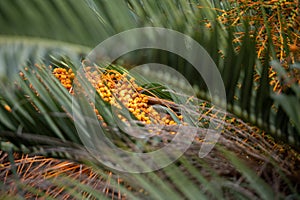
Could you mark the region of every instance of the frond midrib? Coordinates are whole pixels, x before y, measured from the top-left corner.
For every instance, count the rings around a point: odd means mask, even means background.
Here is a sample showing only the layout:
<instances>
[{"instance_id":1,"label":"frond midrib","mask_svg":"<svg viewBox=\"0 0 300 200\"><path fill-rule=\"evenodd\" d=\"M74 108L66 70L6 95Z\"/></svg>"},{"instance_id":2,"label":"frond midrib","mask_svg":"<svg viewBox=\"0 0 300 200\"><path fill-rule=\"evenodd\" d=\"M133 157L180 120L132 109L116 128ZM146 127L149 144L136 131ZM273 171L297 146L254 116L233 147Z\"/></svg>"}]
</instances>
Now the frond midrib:
<instances>
[{"instance_id":1,"label":"frond midrib","mask_svg":"<svg viewBox=\"0 0 300 200\"><path fill-rule=\"evenodd\" d=\"M39 37L20 36L0 35L0 47L5 44L24 44L30 46L37 45L42 46L46 48L50 48L67 49L71 50L76 53L87 53L91 51L92 47L87 46L79 44L62 41Z\"/></svg>"}]
</instances>

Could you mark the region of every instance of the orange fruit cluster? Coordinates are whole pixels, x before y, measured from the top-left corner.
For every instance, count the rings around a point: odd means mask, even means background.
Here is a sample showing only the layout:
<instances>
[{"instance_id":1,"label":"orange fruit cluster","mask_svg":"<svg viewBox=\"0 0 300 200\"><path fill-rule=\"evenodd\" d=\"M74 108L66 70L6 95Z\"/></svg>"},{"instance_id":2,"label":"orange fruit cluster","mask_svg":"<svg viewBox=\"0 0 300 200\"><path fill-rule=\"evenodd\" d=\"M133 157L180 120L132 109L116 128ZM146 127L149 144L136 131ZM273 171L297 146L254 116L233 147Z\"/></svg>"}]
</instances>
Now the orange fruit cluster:
<instances>
[{"instance_id":1,"label":"orange fruit cluster","mask_svg":"<svg viewBox=\"0 0 300 200\"><path fill-rule=\"evenodd\" d=\"M99 68L89 67L84 68L85 73L85 77L92 85L103 100L118 108L121 108L120 102L136 117L136 119L146 124L150 124L152 123L156 124L173 125L178 124L168 115L163 115L157 112L150 104L148 96L142 93L143 88L137 85L134 78L130 77L126 74L122 74L115 70L110 70L108 69L101 72ZM58 78L65 88L69 90L72 88L72 84L75 76L72 70L68 70L61 68L56 68L52 71L56 78ZM121 115L117 116L124 121L127 119ZM100 113L95 109L97 115ZM178 116L179 119L182 119L182 116ZM102 118L98 116L99 120Z\"/></svg>"},{"instance_id":2,"label":"orange fruit cluster","mask_svg":"<svg viewBox=\"0 0 300 200\"><path fill-rule=\"evenodd\" d=\"M53 71L54 76L59 80L64 87L70 91L71 91L73 81L75 77L75 75L72 71L72 69L68 69L68 70L64 68L55 68Z\"/></svg>"}]
</instances>

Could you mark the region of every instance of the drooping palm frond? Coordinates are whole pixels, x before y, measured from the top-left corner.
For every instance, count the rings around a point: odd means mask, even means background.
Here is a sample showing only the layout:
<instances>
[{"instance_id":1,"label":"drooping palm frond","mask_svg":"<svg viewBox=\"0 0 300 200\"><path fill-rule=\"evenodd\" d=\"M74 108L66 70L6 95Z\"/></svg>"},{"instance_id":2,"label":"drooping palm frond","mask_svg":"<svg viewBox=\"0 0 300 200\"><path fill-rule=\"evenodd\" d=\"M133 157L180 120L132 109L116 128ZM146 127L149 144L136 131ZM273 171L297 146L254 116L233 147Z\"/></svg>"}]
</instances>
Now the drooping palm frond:
<instances>
[{"instance_id":1,"label":"drooping palm frond","mask_svg":"<svg viewBox=\"0 0 300 200\"><path fill-rule=\"evenodd\" d=\"M204 121L210 121L205 118L218 119L218 109L208 106L204 102L203 107L199 108L200 117L205 119L198 124L199 128L193 127L198 130L196 141L191 148L179 162L184 162L179 166L182 173L176 172L177 178L173 175L176 170L177 163L172 164L169 168L158 171L160 177L170 177L171 181L169 186L162 187L172 192L179 190L179 194L173 194L178 198L192 196L214 196L215 189L211 191L211 187L207 194L203 191L196 192L196 188L200 187L195 185L193 190L190 188L180 188L184 185L196 184L193 181L196 175L201 186L215 176L219 177L225 184L219 188L219 196L226 196L236 192L246 195L262 197L267 194L261 192L254 184L252 177L248 180L250 185L238 186L233 190L226 187L235 183L222 178L222 176L238 174L240 169L242 173L254 173L249 171L237 168L234 164L242 162L235 160L231 156L229 160L224 156L228 150L234 152L236 156L241 158L246 157L245 161L250 165L257 166L257 170L261 170L262 177L269 177L270 165L275 167L273 173L281 173L286 174L279 178L283 180L286 178L291 179L297 175L298 169L293 167L298 165L299 158L295 151L288 149L289 147L279 145L275 146L270 140L261 136L241 121L236 121L235 116L227 116L228 120L225 127L223 135L219 140L219 145L227 149L224 154L222 149L213 151L201 161L197 153L199 147L205 142L204 138L207 129ZM70 98L72 94L62 85L52 73L48 74L54 69L38 66L34 66L23 71L24 75L20 77L21 84L17 92L19 97L23 96L22 101L27 103L27 107L23 104L9 110L3 111L9 116L6 121L16 121L16 124L25 121L17 118L21 115L11 115L18 110L24 110L24 118L27 116L31 117L36 112L33 123L39 123L44 122L45 130L36 130L36 124L30 126L29 122L23 124L23 130L16 130L19 135L13 136L16 133L2 132L2 139L8 139L11 143L17 145L13 148L26 144L30 152L34 150L36 153L54 156L71 158L82 162L88 160L95 161L93 157L89 157L84 154L88 153L81 146L67 142L70 141L77 143L81 143L76 133L71 115ZM116 172L115 173L131 184L139 180L143 189L149 192L150 197L160 196L161 189L143 181L150 181L147 176L142 179L139 177L123 177L124 173ZM142 148L147 151L162 147L172 139L171 133L176 130L176 126L165 130L152 140L150 148ZM121 131L118 137L111 137L120 147L132 149L132 142ZM186 178L186 183L184 184L175 181L179 176L182 178L194 165L196 171L201 169L201 176L192 173L190 178ZM295 189L284 181L282 187L293 193ZM269 191L276 190L272 183L265 183ZM132 167L132 163L122 163L124 169ZM67 126L61 126L64 118L69 121ZM110 160L114 158L114 154L102 155L105 159L107 155ZM106 168L101 162L99 166L100 172ZM41 187L37 189L43 193L37 195L41 196L46 195ZM142 163L134 163L133 166L144 165L143 161L138 161ZM149 141L143 142L139 144L149 145ZM114 126L112 122L106 121L108 125ZM284 152L288 152L289 157L284 156ZM109 117L105 115L104 120L109 120ZM104 108L98 112L104 114ZM8 173L7 168L5 168L3 173ZM56 182L53 187L60 187ZM112 135L114 131L109 131L108 134ZM29 132L32 134L25 134L24 130ZM216 163L224 163L223 167ZM50 111L54 110L56 114L54 115ZM47 137L37 135L47 134ZM247 189L252 188L247 192L242 190ZM37 147L36 151L30 147ZM40 173L44 173L42 167ZM284 194L278 189L278 193ZM137 186L133 185L135 191ZM14 102L19 102L15 98ZM155 172L152 176L157 176ZM179 146L184 144L178 143ZM31 186L36 189L35 185ZM63 109L58 105L62 105ZM87 106L84 110L88 110ZM41 118L41 122L37 121ZM169 155L165 155L167 159ZM10 179L10 175L6 178ZM49 181L46 177L45 181ZM270 191L267 195L271 195ZM229 156L233 153L228 153ZM26 97L27 94L30 98Z\"/></svg>"},{"instance_id":2,"label":"drooping palm frond","mask_svg":"<svg viewBox=\"0 0 300 200\"><path fill-rule=\"evenodd\" d=\"M21 11L22 15L14 16L11 21L7 21L3 20L3 26L11 27L15 26L14 29L5 29L2 34L6 35L13 32L15 36L22 35L35 38L39 37L52 38L78 44L86 44L94 46L106 38L118 32L132 28L144 26L157 26L169 28L180 31L191 36L205 47L217 64L222 74L227 90L227 101L232 111L247 120L255 123L271 132L283 135L286 134L286 138L292 133L288 130L294 130L287 119L284 123L291 128L285 128L277 126L274 119L276 114L270 109L273 104L267 91L271 89L266 82L271 82L267 76L268 72L263 72L268 64L269 55L266 51L264 64L255 63L256 53L254 50L256 35L259 34L259 29L251 35L245 34L240 50L236 53L236 46L230 42L235 38L234 34L239 32L246 33L252 28L247 26L247 21L243 21L243 17L238 18L242 25L228 30L224 30L224 26L219 24L215 20L221 12L219 11L228 9L233 5L218 1L214 1L213 8L211 3L203 1L199 2L195 1L188 2L176 1L168 1L158 4L154 2L134 1L123 2L117 5L115 2L89 1L74 5L69 0L62 3L58 1L51 1L47 3L42 3L38 1L33 1L25 5L31 10L37 10L36 13L39 13L39 20L31 20L32 16L26 11ZM150 56L149 60L165 63L168 59L169 64L178 70L194 84L200 86L201 90L205 89L205 83L199 80L199 76L187 62L176 59L181 65L177 65L173 55L156 56L162 53L160 52ZM42 26L38 26L39 22L43 20L49 24L49 29L62 31L64 34L54 31L52 32ZM17 2L12 1L2 8L11 7L20 7ZM23 25L27 25L25 30L20 28L17 20L22 16ZM252 77L256 74L260 74L265 75L258 82ZM135 55L133 64L138 64L140 59L147 61L144 57L140 58ZM10 11L4 10L3 15L8 18ZM297 12L294 12L292 17L297 18ZM58 24L57 16L61 16L61 20ZM237 9L244 9L237 4ZM254 109L255 102L260 102ZM297 143L298 139L294 137L294 142ZM256 92L256 87L262 88ZM34 29L40 30L34 33ZM233 77L231 71L235 72ZM220 9L216 11L214 7ZM210 28L206 28L209 23ZM206 8L205 12L201 9ZM118 10L114 10L117 6ZM167 58L171 56L172 59ZM264 104L269 106L262 106Z\"/></svg>"},{"instance_id":3,"label":"drooping palm frond","mask_svg":"<svg viewBox=\"0 0 300 200\"><path fill-rule=\"evenodd\" d=\"M41 39L44 38L84 45L92 46L114 33L108 31L113 30L112 25L104 21L98 20L97 15L93 12L85 1L82 1L75 3L71 1L60 1L54 0L45 2L35 1L37 0L20 2L15 0L7 2L1 1L1 25L6 28L1 30L1 36L14 36L17 38L20 36L27 36L31 38ZM102 27L103 24L107 27Z\"/></svg>"}]
</instances>

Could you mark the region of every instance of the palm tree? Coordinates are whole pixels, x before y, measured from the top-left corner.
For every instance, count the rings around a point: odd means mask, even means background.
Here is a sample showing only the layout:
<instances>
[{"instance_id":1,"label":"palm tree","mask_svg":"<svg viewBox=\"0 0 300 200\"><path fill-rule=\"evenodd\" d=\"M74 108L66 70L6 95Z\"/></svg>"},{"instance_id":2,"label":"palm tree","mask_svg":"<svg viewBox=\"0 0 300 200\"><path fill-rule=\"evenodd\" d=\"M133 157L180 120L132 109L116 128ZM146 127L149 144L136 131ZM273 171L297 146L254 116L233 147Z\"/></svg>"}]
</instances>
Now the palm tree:
<instances>
[{"instance_id":1,"label":"palm tree","mask_svg":"<svg viewBox=\"0 0 300 200\"><path fill-rule=\"evenodd\" d=\"M289 30L292 35L284 36L283 44L273 41L273 36L283 35L283 31L273 32L273 23L267 18L281 11L270 11L268 3L258 2L256 6L245 7L242 0L238 4L227 1L191 1L169 0L159 2L139 0L113 1L98 1L94 0L78 1L40 1L36 0L26 1L0 1L1 17L0 44L1 68L0 115L1 167L0 173L2 198L86 198L99 199L103 198L126 199L199 199L241 198L250 199L299 198L299 157L300 127L299 104L300 94L297 79L297 50L290 49L292 38L299 38L299 21ZM113 35L129 29L147 26L162 27L178 31L191 37L204 47L217 65L225 85L227 110L234 114L225 114L222 99L219 107L211 104L205 83L196 76L196 72L186 60L164 51L150 49L144 52L138 51L117 60L109 69L117 73L133 75L127 70L133 66L150 62L157 62L173 67L186 77L198 92L197 116L201 116L198 122L187 124L188 130L197 130L196 138L187 151L176 161L164 168L144 174L130 174L118 171L96 160L84 147L74 120L72 102L73 94L62 85L60 80L55 77L54 68L77 71L89 52L99 43ZM150 140L138 140L125 136L121 130L113 131L115 127L110 106L99 93L93 106L86 102L88 112L97 109L102 120L106 125L104 132L115 144L127 150L139 150L145 152L161 148L171 140L175 125L168 128ZM162 85L152 82L143 83L144 77L135 77L137 84L146 91L143 95L148 95L156 101L169 102L165 108L169 114L170 119L180 123L169 107L183 106L178 102L170 102L170 95L176 96L180 100L184 95L162 89ZM209 128L209 120L224 120L224 128L216 146L205 158L199 158L198 152L206 132ZM295 59L283 66L277 60L278 45L280 50L286 54L292 53ZM285 80L281 92L273 91L270 82L270 73L277 73L276 81ZM234 23L229 22L234 15L230 15L227 19L225 13L240 13ZM258 13L262 14L260 19L252 18ZM137 160L140 167L148 163ZM257 38L267 38L262 44ZM131 163L120 163L127 167L131 167ZM298 19L298 13L294 12L293 19ZM196 111L186 108L189 114ZM280 18L283 25L286 19ZM265 32L259 32L263 26ZM122 112L128 108L121 107ZM167 154L163 159L169 159ZM297 8L296 0L293 5ZM113 155L100 155L109 157Z\"/></svg>"}]
</instances>

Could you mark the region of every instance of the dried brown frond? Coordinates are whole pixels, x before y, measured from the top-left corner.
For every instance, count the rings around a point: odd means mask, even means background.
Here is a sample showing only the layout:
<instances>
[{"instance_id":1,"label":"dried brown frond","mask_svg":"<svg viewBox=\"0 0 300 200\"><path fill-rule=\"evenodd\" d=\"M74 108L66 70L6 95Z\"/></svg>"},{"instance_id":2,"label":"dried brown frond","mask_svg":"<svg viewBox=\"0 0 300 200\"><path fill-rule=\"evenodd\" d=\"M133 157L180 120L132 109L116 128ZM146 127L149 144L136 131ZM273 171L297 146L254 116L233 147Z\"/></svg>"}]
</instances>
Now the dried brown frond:
<instances>
[{"instance_id":1,"label":"dried brown frond","mask_svg":"<svg viewBox=\"0 0 300 200\"><path fill-rule=\"evenodd\" d=\"M70 190L71 189L83 198L98 199L87 191L82 191L76 182L83 184L101 193L105 196L115 199L126 199L126 195L119 190L120 185L124 185L123 181L115 175L110 172L102 175L86 165L70 161L52 158L48 158L41 156L30 156L26 154L20 154L16 153L13 155L14 163L9 162L8 154L4 152L0 152L1 157L0 158L0 179L3 184L1 187L1 193L12 194L19 194L26 199L42 199L47 197L61 199L75 199L75 197Z\"/></svg>"}]
</instances>

